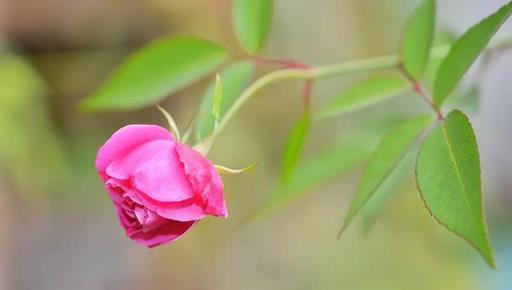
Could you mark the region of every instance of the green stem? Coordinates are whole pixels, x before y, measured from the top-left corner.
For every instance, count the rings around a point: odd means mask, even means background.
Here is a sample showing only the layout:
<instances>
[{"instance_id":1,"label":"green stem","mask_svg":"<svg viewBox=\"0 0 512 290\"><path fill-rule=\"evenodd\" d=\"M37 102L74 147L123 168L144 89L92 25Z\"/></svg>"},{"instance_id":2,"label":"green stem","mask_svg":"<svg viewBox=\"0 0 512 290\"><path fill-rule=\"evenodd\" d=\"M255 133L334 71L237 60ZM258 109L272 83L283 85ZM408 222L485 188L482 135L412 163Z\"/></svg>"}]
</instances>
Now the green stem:
<instances>
[{"instance_id":1,"label":"green stem","mask_svg":"<svg viewBox=\"0 0 512 290\"><path fill-rule=\"evenodd\" d=\"M260 90L271 84L279 81L295 79L303 79L307 80L320 79L361 72L373 71L397 67L401 64L398 54L394 54L368 59L344 62L335 64L309 68L298 68L278 70L267 74L254 81L250 86L245 89L230 108L225 114L219 123L215 131L212 135L213 139L220 133L235 114L248 100ZM444 57L449 53L451 45L444 45L433 48L430 53L431 59L439 59ZM508 36L491 43L488 48L500 48L512 44L512 36Z\"/></svg>"},{"instance_id":2,"label":"green stem","mask_svg":"<svg viewBox=\"0 0 512 290\"><path fill-rule=\"evenodd\" d=\"M241 93L241 94L226 113L224 115L218 125L213 135L214 138L223 130L226 125L234 115L256 92L272 83L284 80L295 79L314 79L315 77L312 70L298 69L284 69L286 70L281 70L270 73L261 77L255 81Z\"/></svg>"}]
</instances>

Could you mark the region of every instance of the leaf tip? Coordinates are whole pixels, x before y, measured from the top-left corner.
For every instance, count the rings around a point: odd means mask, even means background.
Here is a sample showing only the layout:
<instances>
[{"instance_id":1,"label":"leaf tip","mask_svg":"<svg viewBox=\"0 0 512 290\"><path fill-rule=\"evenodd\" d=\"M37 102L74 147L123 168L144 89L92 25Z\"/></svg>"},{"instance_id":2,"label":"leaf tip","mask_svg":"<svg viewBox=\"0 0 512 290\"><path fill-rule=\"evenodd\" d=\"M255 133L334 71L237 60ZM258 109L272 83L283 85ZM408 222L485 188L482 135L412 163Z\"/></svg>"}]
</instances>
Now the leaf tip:
<instances>
[{"instance_id":1,"label":"leaf tip","mask_svg":"<svg viewBox=\"0 0 512 290\"><path fill-rule=\"evenodd\" d=\"M80 112L85 113L91 113L97 110L94 103L94 99L90 97L83 99L78 105L78 108Z\"/></svg>"},{"instance_id":2,"label":"leaf tip","mask_svg":"<svg viewBox=\"0 0 512 290\"><path fill-rule=\"evenodd\" d=\"M349 222L345 221L342 226L338 232L336 236L336 240L338 241L342 238L341 237L346 230L349 224Z\"/></svg>"}]
</instances>

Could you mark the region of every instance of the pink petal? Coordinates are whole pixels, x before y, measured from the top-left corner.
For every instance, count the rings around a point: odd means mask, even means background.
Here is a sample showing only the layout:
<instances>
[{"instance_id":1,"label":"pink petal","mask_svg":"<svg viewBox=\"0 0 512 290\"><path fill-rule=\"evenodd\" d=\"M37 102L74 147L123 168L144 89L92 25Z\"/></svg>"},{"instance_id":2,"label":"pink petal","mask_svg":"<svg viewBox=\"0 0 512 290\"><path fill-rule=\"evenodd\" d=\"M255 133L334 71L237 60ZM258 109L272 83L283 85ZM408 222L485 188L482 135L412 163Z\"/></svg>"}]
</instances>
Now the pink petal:
<instances>
[{"instance_id":1,"label":"pink petal","mask_svg":"<svg viewBox=\"0 0 512 290\"><path fill-rule=\"evenodd\" d=\"M220 176L213 166L212 169L212 178L210 190L207 201L206 205L205 212L211 215L227 218L228 216L227 207L225 202L224 193L224 187Z\"/></svg>"},{"instance_id":2,"label":"pink petal","mask_svg":"<svg viewBox=\"0 0 512 290\"><path fill-rule=\"evenodd\" d=\"M99 150L96 159L96 168L100 173L104 172L108 165L115 160L120 158L127 154L139 146L149 141L162 139L167 140L174 140L172 134L167 130L161 127L154 125L129 125L120 129L113 134Z\"/></svg>"},{"instance_id":3,"label":"pink petal","mask_svg":"<svg viewBox=\"0 0 512 290\"><path fill-rule=\"evenodd\" d=\"M150 248L154 247L174 241L182 236L187 232L195 225L197 221L191 221L185 222L175 221L169 220L169 221L154 229L148 232L140 231L129 237L139 244L146 246Z\"/></svg>"},{"instance_id":4,"label":"pink petal","mask_svg":"<svg viewBox=\"0 0 512 290\"><path fill-rule=\"evenodd\" d=\"M175 202L163 202L153 199L146 194L135 189L131 194L135 194L138 200L142 201L143 205L150 210L157 213L160 216L164 218L180 221L184 221L199 220L206 216L202 200L195 198L191 198L186 200Z\"/></svg>"},{"instance_id":5,"label":"pink petal","mask_svg":"<svg viewBox=\"0 0 512 290\"><path fill-rule=\"evenodd\" d=\"M130 178L135 172L138 168L144 165L148 161L155 155L162 151L166 150L167 148L174 147L174 142L167 140L153 140L145 143L135 148L129 152L125 155L120 157L109 164L105 170L105 173L109 176L121 180L126 180Z\"/></svg>"},{"instance_id":6,"label":"pink petal","mask_svg":"<svg viewBox=\"0 0 512 290\"><path fill-rule=\"evenodd\" d=\"M120 225L124 228L127 233L135 226L135 222L133 218L129 217L126 213L122 208L121 205L115 204L114 205L115 211L119 219Z\"/></svg>"},{"instance_id":7,"label":"pink petal","mask_svg":"<svg viewBox=\"0 0 512 290\"><path fill-rule=\"evenodd\" d=\"M135 190L129 190L122 196L128 198L134 202L140 205L144 205L144 203L134 191Z\"/></svg>"},{"instance_id":8,"label":"pink petal","mask_svg":"<svg viewBox=\"0 0 512 290\"><path fill-rule=\"evenodd\" d=\"M168 146L157 152L141 165L138 166L133 174L132 180L133 186L144 193L152 199L161 202L176 202L192 198L194 193L185 175L182 164L178 158L175 148L175 143L164 141L152 141L155 142L168 142Z\"/></svg>"},{"instance_id":9,"label":"pink petal","mask_svg":"<svg viewBox=\"0 0 512 290\"><path fill-rule=\"evenodd\" d=\"M140 225L137 220L137 216L131 217L123 210L121 206L115 204L114 206L119 219L120 224L123 228L127 236L136 242L140 244L151 248L156 246L174 241L183 235L194 226L197 220L195 220L184 222L165 219L156 215L151 217L155 219L153 225L149 225L147 228ZM140 212L136 214L140 216Z\"/></svg>"},{"instance_id":10,"label":"pink petal","mask_svg":"<svg viewBox=\"0 0 512 290\"><path fill-rule=\"evenodd\" d=\"M206 203L205 210L206 213L214 216L227 217L228 215L224 195L224 187L220 176L211 163L199 153L184 144L177 143L176 148L180 159L184 165L186 175L195 192L201 196Z\"/></svg>"},{"instance_id":11,"label":"pink petal","mask_svg":"<svg viewBox=\"0 0 512 290\"><path fill-rule=\"evenodd\" d=\"M104 184L107 191L110 197L114 203L119 204L121 203L123 199L123 195L128 191L128 186L125 182L117 180L113 178L108 178L110 179L106 180Z\"/></svg>"}]
</instances>

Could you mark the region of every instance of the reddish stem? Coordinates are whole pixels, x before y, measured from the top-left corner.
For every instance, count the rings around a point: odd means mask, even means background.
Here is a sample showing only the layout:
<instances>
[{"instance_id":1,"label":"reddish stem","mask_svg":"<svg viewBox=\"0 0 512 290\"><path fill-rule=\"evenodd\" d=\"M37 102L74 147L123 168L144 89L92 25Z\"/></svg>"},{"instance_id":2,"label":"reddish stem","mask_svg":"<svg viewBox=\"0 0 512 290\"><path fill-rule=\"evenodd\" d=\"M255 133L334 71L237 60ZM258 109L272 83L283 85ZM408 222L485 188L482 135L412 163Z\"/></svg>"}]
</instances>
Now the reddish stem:
<instances>
[{"instance_id":1,"label":"reddish stem","mask_svg":"<svg viewBox=\"0 0 512 290\"><path fill-rule=\"evenodd\" d=\"M308 65L297 61L286 59L274 59L266 58L259 56L252 56L252 58L256 63L265 64L275 65L288 69L311 69L311 66Z\"/></svg>"},{"instance_id":2,"label":"reddish stem","mask_svg":"<svg viewBox=\"0 0 512 290\"><path fill-rule=\"evenodd\" d=\"M439 107L435 104L432 98L426 93L418 82L414 81L412 81L413 89L416 93L422 97L427 103L435 112L439 120L444 120L444 116L442 112Z\"/></svg>"},{"instance_id":3,"label":"reddish stem","mask_svg":"<svg viewBox=\"0 0 512 290\"><path fill-rule=\"evenodd\" d=\"M284 69L291 69L308 70L313 68L311 66L294 60L286 59L272 59L259 56L250 56L256 63L261 64L277 65ZM304 85L303 92L302 97L303 95L304 107L309 108L311 104L311 100L313 85L313 79L306 79Z\"/></svg>"},{"instance_id":4,"label":"reddish stem","mask_svg":"<svg viewBox=\"0 0 512 290\"><path fill-rule=\"evenodd\" d=\"M303 91L303 99L305 107L308 108L311 106L311 101L313 86L313 80L311 79L309 79L305 81Z\"/></svg>"},{"instance_id":5,"label":"reddish stem","mask_svg":"<svg viewBox=\"0 0 512 290\"><path fill-rule=\"evenodd\" d=\"M433 98L426 93L423 89L420 83L415 80L403 67L404 66L400 65L399 68L402 73L405 77L412 84L412 88L414 92L415 92L424 99L424 100L431 108L436 114L438 120L444 120L444 116L442 112L438 106L434 103Z\"/></svg>"}]
</instances>

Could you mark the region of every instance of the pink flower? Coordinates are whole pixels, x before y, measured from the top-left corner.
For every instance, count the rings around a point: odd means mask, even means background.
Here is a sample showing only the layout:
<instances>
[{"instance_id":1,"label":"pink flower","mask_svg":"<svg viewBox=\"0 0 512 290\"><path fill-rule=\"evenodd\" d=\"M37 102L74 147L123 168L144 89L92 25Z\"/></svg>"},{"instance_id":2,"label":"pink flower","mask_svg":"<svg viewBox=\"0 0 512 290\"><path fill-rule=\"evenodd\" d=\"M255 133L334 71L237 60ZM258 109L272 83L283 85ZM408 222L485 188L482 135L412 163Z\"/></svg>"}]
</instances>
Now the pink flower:
<instances>
[{"instance_id":1,"label":"pink flower","mask_svg":"<svg viewBox=\"0 0 512 290\"><path fill-rule=\"evenodd\" d=\"M121 225L129 237L138 243L149 247L153 247L174 241L185 233L200 220L209 215L224 217L228 215L225 203L223 183L219 175L211 163L199 153L186 145L177 142L169 131L156 125L129 125L115 132L98 151L96 161L96 168L114 205Z\"/></svg>"}]
</instances>

